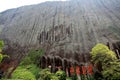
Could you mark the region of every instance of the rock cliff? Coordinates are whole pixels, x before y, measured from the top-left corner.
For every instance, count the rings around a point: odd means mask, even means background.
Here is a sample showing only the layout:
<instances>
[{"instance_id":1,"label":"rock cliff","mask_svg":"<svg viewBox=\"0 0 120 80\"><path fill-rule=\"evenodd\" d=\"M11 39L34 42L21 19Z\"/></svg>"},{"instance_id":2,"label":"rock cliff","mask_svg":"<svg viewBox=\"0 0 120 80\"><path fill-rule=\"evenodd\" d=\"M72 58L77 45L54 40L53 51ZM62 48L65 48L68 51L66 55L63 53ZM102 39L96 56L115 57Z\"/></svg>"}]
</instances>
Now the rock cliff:
<instances>
[{"instance_id":1,"label":"rock cliff","mask_svg":"<svg viewBox=\"0 0 120 80\"><path fill-rule=\"evenodd\" d=\"M83 52L83 54L88 54L92 47L97 43L102 43L106 44L108 42L115 42L119 40L120 40L120 0L72 0L68 1L64 1L64 2L59 1L49 2L45 2L40 4L28 6L25 6L5 11L1 13L0 14L0 28L2 29L1 36L2 39L7 39L14 43L18 43L22 46L34 46L34 48L39 48L41 47L45 49L47 55L56 55L62 57L75 59L79 60Z\"/></svg>"}]
</instances>

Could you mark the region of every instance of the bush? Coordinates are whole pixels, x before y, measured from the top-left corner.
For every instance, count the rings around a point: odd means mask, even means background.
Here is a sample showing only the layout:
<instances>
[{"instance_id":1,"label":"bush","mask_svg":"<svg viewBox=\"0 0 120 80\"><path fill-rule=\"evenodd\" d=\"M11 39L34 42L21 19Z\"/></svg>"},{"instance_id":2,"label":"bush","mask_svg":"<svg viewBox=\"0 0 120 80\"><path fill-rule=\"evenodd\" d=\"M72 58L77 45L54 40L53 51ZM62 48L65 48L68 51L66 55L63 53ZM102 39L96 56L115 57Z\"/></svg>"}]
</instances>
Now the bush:
<instances>
[{"instance_id":1,"label":"bush","mask_svg":"<svg viewBox=\"0 0 120 80\"><path fill-rule=\"evenodd\" d=\"M34 64L39 65L40 61L39 62L40 57L44 54L44 50L42 49L41 49L37 51L33 49L31 49L28 53L28 57L30 57L30 58L33 62Z\"/></svg>"},{"instance_id":2,"label":"bush","mask_svg":"<svg viewBox=\"0 0 120 80\"><path fill-rule=\"evenodd\" d=\"M92 61L95 65L96 64L98 63L102 65L102 74L105 80L119 80L120 78L120 60L117 59L116 55L113 51L109 50L110 49L106 46L102 44L98 44L92 49L91 53L92 57Z\"/></svg>"},{"instance_id":3,"label":"bush","mask_svg":"<svg viewBox=\"0 0 120 80\"><path fill-rule=\"evenodd\" d=\"M22 66L26 69L30 71L32 74L33 72L33 74L36 78L37 80L39 78L39 74L38 74L40 69L37 65L39 64L39 58L42 56L43 52L44 51L40 50L37 51L33 49L29 51L28 55L24 58L22 60L20 64L20 66Z\"/></svg>"},{"instance_id":4,"label":"bush","mask_svg":"<svg viewBox=\"0 0 120 80\"><path fill-rule=\"evenodd\" d=\"M120 80L120 60L115 60L117 61L110 62L108 66L106 66L102 72L103 75L105 79L110 80Z\"/></svg>"},{"instance_id":5,"label":"bush","mask_svg":"<svg viewBox=\"0 0 120 80\"><path fill-rule=\"evenodd\" d=\"M36 80L35 76L28 70L23 67L19 66L21 67L19 67L14 71L12 75L12 79L17 79L30 80Z\"/></svg>"},{"instance_id":6,"label":"bush","mask_svg":"<svg viewBox=\"0 0 120 80\"><path fill-rule=\"evenodd\" d=\"M39 79L37 80L50 80L51 76L53 75L50 71L50 69L46 68L47 69L42 69L39 73Z\"/></svg>"},{"instance_id":7,"label":"bush","mask_svg":"<svg viewBox=\"0 0 120 80\"><path fill-rule=\"evenodd\" d=\"M3 58L8 57L10 57L8 55L4 55L2 54L2 50L4 46L4 43L1 39L0 42L0 64L2 62Z\"/></svg>"},{"instance_id":8,"label":"bush","mask_svg":"<svg viewBox=\"0 0 120 80\"><path fill-rule=\"evenodd\" d=\"M39 78L39 74L40 68L33 64L29 65L25 68L28 70L36 77L37 80Z\"/></svg>"},{"instance_id":9,"label":"bush","mask_svg":"<svg viewBox=\"0 0 120 80\"><path fill-rule=\"evenodd\" d=\"M90 52L92 56L92 62L96 63L101 62L104 64L105 62L105 64L111 61L113 61L117 59L117 58L114 52L110 50L109 49L106 45L102 44L98 44L94 47L93 47L91 52Z\"/></svg>"},{"instance_id":10,"label":"bush","mask_svg":"<svg viewBox=\"0 0 120 80\"><path fill-rule=\"evenodd\" d=\"M46 68L48 69L42 69L39 74L40 76L38 80L66 80L66 75L64 71L57 71L56 73L52 73L51 74L50 69Z\"/></svg>"},{"instance_id":11,"label":"bush","mask_svg":"<svg viewBox=\"0 0 120 80\"><path fill-rule=\"evenodd\" d=\"M4 45L4 44L3 40L0 40L0 49L3 49Z\"/></svg>"},{"instance_id":12,"label":"bush","mask_svg":"<svg viewBox=\"0 0 120 80\"><path fill-rule=\"evenodd\" d=\"M0 54L0 64L3 59L3 56L4 55Z\"/></svg>"},{"instance_id":13,"label":"bush","mask_svg":"<svg viewBox=\"0 0 120 80\"><path fill-rule=\"evenodd\" d=\"M73 80L71 78L67 77L66 80Z\"/></svg>"},{"instance_id":14,"label":"bush","mask_svg":"<svg viewBox=\"0 0 120 80\"><path fill-rule=\"evenodd\" d=\"M50 76L50 80L59 80L61 79L57 79L59 78L53 74L53 75Z\"/></svg>"},{"instance_id":15,"label":"bush","mask_svg":"<svg viewBox=\"0 0 120 80\"><path fill-rule=\"evenodd\" d=\"M20 64L20 65L24 65L25 66L26 65L33 64L33 61L29 58L31 57L25 56L27 57L23 58Z\"/></svg>"},{"instance_id":16,"label":"bush","mask_svg":"<svg viewBox=\"0 0 120 80\"><path fill-rule=\"evenodd\" d=\"M60 70L55 73L55 74L58 78L60 80L66 80L66 73L64 71Z\"/></svg>"}]
</instances>

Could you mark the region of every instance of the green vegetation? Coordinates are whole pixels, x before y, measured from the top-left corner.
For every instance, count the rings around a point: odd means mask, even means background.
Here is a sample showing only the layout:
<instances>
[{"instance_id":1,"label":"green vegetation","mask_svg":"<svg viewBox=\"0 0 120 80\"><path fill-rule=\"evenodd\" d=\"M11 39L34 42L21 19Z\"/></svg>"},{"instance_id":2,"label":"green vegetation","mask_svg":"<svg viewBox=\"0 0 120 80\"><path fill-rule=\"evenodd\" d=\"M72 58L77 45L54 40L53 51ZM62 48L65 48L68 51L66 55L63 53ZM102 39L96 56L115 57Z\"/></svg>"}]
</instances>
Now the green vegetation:
<instances>
[{"instance_id":1,"label":"green vegetation","mask_svg":"<svg viewBox=\"0 0 120 80\"><path fill-rule=\"evenodd\" d=\"M2 40L0 40L0 49L3 49L4 45L4 41Z\"/></svg>"},{"instance_id":2,"label":"green vegetation","mask_svg":"<svg viewBox=\"0 0 120 80\"><path fill-rule=\"evenodd\" d=\"M10 57L8 55L4 55L2 54L2 50L4 46L4 41L2 40L0 40L0 64L2 62L3 58L8 57Z\"/></svg>"},{"instance_id":3,"label":"green vegetation","mask_svg":"<svg viewBox=\"0 0 120 80\"><path fill-rule=\"evenodd\" d=\"M101 63L107 65L105 64L111 61L113 61L117 59L115 53L113 51L109 50L109 49L106 45L102 44L97 44L94 48L93 47L91 52L92 58L92 62L96 63L101 62L103 62Z\"/></svg>"},{"instance_id":4,"label":"green vegetation","mask_svg":"<svg viewBox=\"0 0 120 80\"><path fill-rule=\"evenodd\" d=\"M39 74L40 76L38 80L66 80L66 73L64 71L60 70L55 73L51 73L50 70L51 69L45 68L47 69L42 69ZM70 80L70 78L67 78L67 80Z\"/></svg>"},{"instance_id":5,"label":"green vegetation","mask_svg":"<svg viewBox=\"0 0 120 80\"><path fill-rule=\"evenodd\" d=\"M19 66L14 72L12 76L12 79L16 79L31 80L73 80L70 78L66 78L66 76L65 72L60 70L60 71L55 72L57 73L51 73L49 68L43 69L39 69L37 66L33 65L29 65L25 66Z\"/></svg>"},{"instance_id":6,"label":"green vegetation","mask_svg":"<svg viewBox=\"0 0 120 80\"><path fill-rule=\"evenodd\" d=\"M66 80L66 73L64 71L58 70L60 71L57 71L55 75L57 76L59 80Z\"/></svg>"},{"instance_id":7,"label":"green vegetation","mask_svg":"<svg viewBox=\"0 0 120 80\"><path fill-rule=\"evenodd\" d=\"M30 80L36 80L35 75L34 75L28 70L24 67L20 66L14 71L14 72L12 76L12 79L17 79Z\"/></svg>"},{"instance_id":8,"label":"green vegetation","mask_svg":"<svg viewBox=\"0 0 120 80\"><path fill-rule=\"evenodd\" d=\"M20 65L15 71L12 78L15 79L33 80L77 80L77 78L72 78L66 77L66 76L65 72L60 70L55 73L51 73L50 70L51 69L45 68L47 69L40 69L39 66L39 59L44 53L45 52L41 49L42 50L37 50L37 51L33 49L31 50L30 50L28 55L23 59ZM115 53L109 49L106 45L102 44L98 44L94 47L93 47L91 52L90 52L92 56L91 62L92 61L96 66L96 64L103 65L100 67L102 67L101 71L98 73L100 73L102 77L101 78L99 77L95 78L98 80L119 80L120 78L119 79L120 73L120 60L118 60ZM85 79L87 80L87 78ZM93 78L92 80L94 80ZM26 76L23 76L24 75Z\"/></svg>"},{"instance_id":9,"label":"green vegetation","mask_svg":"<svg viewBox=\"0 0 120 80\"><path fill-rule=\"evenodd\" d=\"M16 80L16 79L31 80L77 80L77 75L73 75L73 77L67 77L65 72L61 70L60 70L55 73L51 73L49 68L43 69L40 68L40 62L39 64L41 56L43 56L44 52L44 50L43 49L37 50L32 49L32 50L29 51L27 56L24 58L22 60L20 64L17 69L13 72L12 77L11 79ZM120 80L120 60L118 59L117 58L115 53L109 49L106 45L102 44L98 43L100 44L97 44L94 48L93 46L91 53L90 51L91 57L91 62L94 63L94 64L97 69L96 65L99 65L101 68L101 70L96 70L97 74L97 76L95 72L95 77L94 75L95 80ZM0 41L0 51L1 53L4 46L2 45L4 45L3 41ZM5 55L0 54L0 63L4 57L8 57L9 56ZM85 75L84 74L82 80L88 80L87 76ZM94 80L93 78L89 78L89 80Z\"/></svg>"},{"instance_id":10,"label":"green vegetation","mask_svg":"<svg viewBox=\"0 0 120 80\"><path fill-rule=\"evenodd\" d=\"M39 71L41 70L38 65L39 63L38 62L40 61L38 61L41 56L43 55L44 51L42 49L37 51L33 49L29 51L27 56L24 58L22 60L19 66L15 71L13 74L12 78L14 79L18 79L31 80L37 80L39 77ZM23 73L25 75L27 75L22 77ZM21 76L18 75L22 74L21 75ZM29 77L30 74L30 79Z\"/></svg>"},{"instance_id":11,"label":"green vegetation","mask_svg":"<svg viewBox=\"0 0 120 80\"><path fill-rule=\"evenodd\" d=\"M51 76L53 75L50 71L50 69L46 68L47 69L42 69L39 73L39 80L50 80Z\"/></svg>"},{"instance_id":12,"label":"green vegetation","mask_svg":"<svg viewBox=\"0 0 120 80\"><path fill-rule=\"evenodd\" d=\"M112 62L111 62L106 66L102 72L103 75L105 79L110 80L120 80L120 60L116 60Z\"/></svg>"},{"instance_id":13,"label":"green vegetation","mask_svg":"<svg viewBox=\"0 0 120 80\"><path fill-rule=\"evenodd\" d=\"M28 56L26 57L30 58L31 61L38 66L39 66L40 58L44 53L44 50L42 49L38 50L32 49L28 52Z\"/></svg>"},{"instance_id":14,"label":"green vegetation","mask_svg":"<svg viewBox=\"0 0 120 80\"><path fill-rule=\"evenodd\" d=\"M109 48L103 44L98 44L92 49L91 53L92 57L92 61L95 65L96 64L98 63L102 65L102 70L101 74L102 74L104 79L107 80L119 80L120 78L120 60L117 59L116 55L113 51L109 50Z\"/></svg>"},{"instance_id":15,"label":"green vegetation","mask_svg":"<svg viewBox=\"0 0 120 80\"><path fill-rule=\"evenodd\" d=\"M27 57L23 58L20 64L20 65L24 65L25 66L26 65L33 64L32 59L31 61L30 57L26 56Z\"/></svg>"},{"instance_id":16,"label":"green vegetation","mask_svg":"<svg viewBox=\"0 0 120 80\"><path fill-rule=\"evenodd\" d=\"M13 72L12 79L17 79L30 80L35 80L39 78L39 75L38 74L40 70L35 64L30 64L28 65L22 65L20 66Z\"/></svg>"},{"instance_id":17,"label":"green vegetation","mask_svg":"<svg viewBox=\"0 0 120 80\"><path fill-rule=\"evenodd\" d=\"M23 66L27 68L26 69L30 71L34 76L35 74L35 78L38 79L39 77L39 72L41 69L35 65L33 64L27 66Z\"/></svg>"},{"instance_id":18,"label":"green vegetation","mask_svg":"<svg viewBox=\"0 0 120 80\"><path fill-rule=\"evenodd\" d=\"M0 54L0 64L3 59L3 56L4 55Z\"/></svg>"}]
</instances>

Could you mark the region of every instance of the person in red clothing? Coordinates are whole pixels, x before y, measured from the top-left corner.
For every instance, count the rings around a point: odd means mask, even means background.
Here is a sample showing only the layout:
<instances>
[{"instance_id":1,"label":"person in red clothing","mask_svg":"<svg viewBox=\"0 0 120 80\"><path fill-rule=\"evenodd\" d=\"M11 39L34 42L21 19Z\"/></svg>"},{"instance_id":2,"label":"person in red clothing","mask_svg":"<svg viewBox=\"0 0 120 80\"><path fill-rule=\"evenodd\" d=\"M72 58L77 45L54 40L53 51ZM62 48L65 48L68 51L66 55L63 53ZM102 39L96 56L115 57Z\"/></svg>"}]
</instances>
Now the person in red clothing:
<instances>
[{"instance_id":1,"label":"person in red clothing","mask_svg":"<svg viewBox=\"0 0 120 80\"><path fill-rule=\"evenodd\" d=\"M94 74L93 73L93 67L91 63L87 68L89 76L90 75Z\"/></svg>"},{"instance_id":2,"label":"person in red clothing","mask_svg":"<svg viewBox=\"0 0 120 80\"><path fill-rule=\"evenodd\" d=\"M80 75L80 67L78 66L76 66L76 74L79 75Z\"/></svg>"},{"instance_id":3,"label":"person in red clothing","mask_svg":"<svg viewBox=\"0 0 120 80\"><path fill-rule=\"evenodd\" d=\"M82 64L80 69L81 71L81 80L84 80L86 78L87 70L86 66L83 65Z\"/></svg>"},{"instance_id":4,"label":"person in red clothing","mask_svg":"<svg viewBox=\"0 0 120 80\"><path fill-rule=\"evenodd\" d=\"M85 75L87 74L87 68L84 66L82 66L82 74Z\"/></svg>"},{"instance_id":5,"label":"person in red clothing","mask_svg":"<svg viewBox=\"0 0 120 80\"><path fill-rule=\"evenodd\" d=\"M89 79L94 79L93 76L93 65L91 64L90 63L87 67L87 74L89 75L87 75Z\"/></svg>"},{"instance_id":6,"label":"person in red clothing","mask_svg":"<svg viewBox=\"0 0 120 80\"><path fill-rule=\"evenodd\" d=\"M78 66L76 66L75 70L76 68L76 74L79 75L80 75L80 67ZM73 74L75 73L74 68L75 67L71 67L70 69L70 73Z\"/></svg>"},{"instance_id":7,"label":"person in red clothing","mask_svg":"<svg viewBox=\"0 0 120 80\"><path fill-rule=\"evenodd\" d=\"M70 67L70 74L73 75L74 73L74 67Z\"/></svg>"}]
</instances>

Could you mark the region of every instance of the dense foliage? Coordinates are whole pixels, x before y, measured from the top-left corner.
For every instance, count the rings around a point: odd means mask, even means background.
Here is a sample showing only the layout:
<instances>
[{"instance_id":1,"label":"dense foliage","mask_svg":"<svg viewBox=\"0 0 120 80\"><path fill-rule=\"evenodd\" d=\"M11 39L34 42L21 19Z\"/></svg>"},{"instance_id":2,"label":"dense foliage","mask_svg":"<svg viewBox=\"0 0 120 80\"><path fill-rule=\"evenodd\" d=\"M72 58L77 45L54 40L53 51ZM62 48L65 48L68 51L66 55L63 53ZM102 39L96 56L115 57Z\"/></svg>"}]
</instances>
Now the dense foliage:
<instances>
[{"instance_id":1,"label":"dense foliage","mask_svg":"<svg viewBox=\"0 0 120 80\"><path fill-rule=\"evenodd\" d=\"M2 50L4 46L4 43L1 39L0 42L0 64L3 58L3 55L1 54L2 52Z\"/></svg>"},{"instance_id":2,"label":"dense foliage","mask_svg":"<svg viewBox=\"0 0 120 80\"><path fill-rule=\"evenodd\" d=\"M40 75L39 80L50 80L51 76L53 75L47 67L46 69L42 69L39 73L39 77Z\"/></svg>"},{"instance_id":3,"label":"dense foliage","mask_svg":"<svg viewBox=\"0 0 120 80\"><path fill-rule=\"evenodd\" d=\"M28 52L28 56L27 56L29 60L29 57L31 61L35 64L39 66L40 58L44 53L44 50L42 49L38 50L32 49Z\"/></svg>"},{"instance_id":4,"label":"dense foliage","mask_svg":"<svg viewBox=\"0 0 120 80\"><path fill-rule=\"evenodd\" d=\"M40 59L43 54L44 54L44 50L40 49L41 50L35 50L33 49L29 51L27 56L24 58L22 60L20 64L17 69L16 69L12 75L12 79L16 79L31 80L77 80L77 76L76 75L70 78L71 77L67 77L65 72L61 70L60 70L55 73L51 73L49 68L43 69L42 70L39 66ZM98 44L94 47L93 47L91 52L90 52L92 56L91 55L91 60L95 65L97 64L102 65L102 70L99 72L101 75L96 75L94 76L98 78L94 78L97 80L118 80L120 79L119 75L120 77L120 60L118 59L117 58L115 53L109 49L106 45L102 44ZM4 55L0 54L0 62L1 62L3 58L7 56L8 55ZM2 52L2 50L3 46L0 47L0 52ZM85 78L84 76L82 80L87 80L86 76ZM2 45L5 43L1 42L0 41L0 45ZM94 80L92 77L90 80ZM96 76L100 76L98 77Z\"/></svg>"},{"instance_id":5,"label":"dense foliage","mask_svg":"<svg viewBox=\"0 0 120 80\"><path fill-rule=\"evenodd\" d=\"M64 71L60 70L58 71L57 71L55 75L57 76L59 80L66 80L66 73Z\"/></svg>"},{"instance_id":6,"label":"dense foliage","mask_svg":"<svg viewBox=\"0 0 120 80\"><path fill-rule=\"evenodd\" d=\"M110 80L120 80L120 60L116 60L112 62L111 62L106 66L102 72L102 74L103 74L105 79Z\"/></svg>"},{"instance_id":7,"label":"dense foliage","mask_svg":"<svg viewBox=\"0 0 120 80\"><path fill-rule=\"evenodd\" d=\"M109 49L106 45L102 44L98 43L100 44L98 44L94 47L93 47L91 52L92 58L92 62L96 63L101 62L103 63L101 64L105 64L111 61L113 61L117 59L117 58L114 52L110 50Z\"/></svg>"},{"instance_id":8,"label":"dense foliage","mask_svg":"<svg viewBox=\"0 0 120 80\"><path fill-rule=\"evenodd\" d=\"M24 67L19 66L14 72L12 76L12 79L17 79L30 80L36 80L35 75L34 75L28 70Z\"/></svg>"},{"instance_id":9,"label":"dense foliage","mask_svg":"<svg viewBox=\"0 0 120 80\"><path fill-rule=\"evenodd\" d=\"M2 40L0 40L0 64L1 62L2 61L4 57L10 57L8 55L4 55L2 54L2 50L4 46L4 41Z\"/></svg>"},{"instance_id":10,"label":"dense foliage","mask_svg":"<svg viewBox=\"0 0 120 80\"><path fill-rule=\"evenodd\" d=\"M40 75L39 80L67 80L65 79L70 80L70 78L66 78L66 73L64 71L60 70L55 73L51 73L50 70L51 69L45 68L47 69L42 69L39 74Z\"/></svg>"},{"instance_id":11,"label":"dense foliage","mask_svg":"<svg viewBox=\"0 0 120 80\"><path fill-rule=\"evenodd\" d=\"M30 64L27 66L23 66L32 73L35 77L37 80L39 77L39 72L41 69L35 65L34 64Z\"/></svg>"},{"instance_id":12,"label":"dense foliage","mask_svg":"<svg viewBox=\"0 0 120 80\"><path fill-rule=\"evenodd\" d=\"M40 70L40 68L38 67L35 64L28 64L27 66L26 64L20 64L20 66L14 72L12 77L13 79L35 80L39 78L39 74L38 74ZM22 61L21 63L24 63L24 61ZM25 76L23 76L23 73ZM29 78L29 75L30 75L30 78ZM20 75L20 76L19 76ZM31 79L30 79L31 78Z\"/></svg>"},{"instance_id":13,"label":"dense foliage","mask_svg":"<svg viewBox=\"0 0 120 80\"><path fill-rule=\"evenodd\" d=\"M111 80L119 80L120 78L120 60L118 60L115 53L109 49L106 45L102 44L98 44L92 49L91 53L92 57L92 61L95 65L96 64L98 63L102 65L102 70L101 74L102 74L104 79Z\"/></svg>"},{"instance_id":14,"label":"dense foliage","mask_svg":"<svg viewBox=\"0 0 120 80\"><path fill-rule=\"evenodd\" d=\"M36 50L33 49L29 51L27 56L24 58L22 60L19 66L15 71L13 74L12 78L15 79L31 80L37 80L39 77L39 71L41 70L38 65L38 62L40 61L38 61L41 56L42 56L44 51L41 49L36 51ZM23 76L24 73L25 76Z\"/></svg>"},{"instance_id":15,"label":"dense foliage","mask_svg":"<svg viewBox=\"0 0 120 80\"><path fill-rule=\"evenodd\" d=\"M33 64L33 61L29 58L31 57L25 56L27 57L23 58L20 64L20 65L24 65L25 66L26 65Z\"/></svg>"},{"instance_id":16,"label":"dense foliage","mask_svg":"<svg viewBox=\"0 0 120 80\"><path fill-rule=\"evenodd\" d=\"M0 40L0 49L3 49L4 45L4 41L2 40Z\"/></svg>"}]
</instances>

